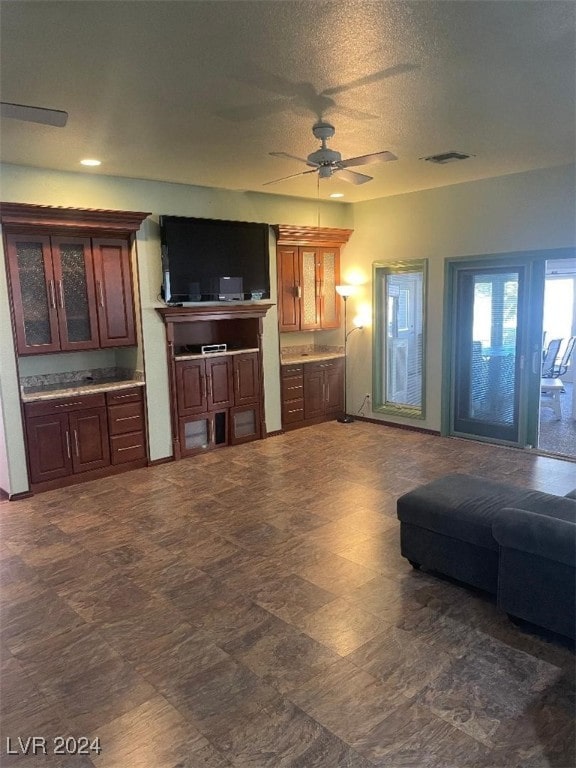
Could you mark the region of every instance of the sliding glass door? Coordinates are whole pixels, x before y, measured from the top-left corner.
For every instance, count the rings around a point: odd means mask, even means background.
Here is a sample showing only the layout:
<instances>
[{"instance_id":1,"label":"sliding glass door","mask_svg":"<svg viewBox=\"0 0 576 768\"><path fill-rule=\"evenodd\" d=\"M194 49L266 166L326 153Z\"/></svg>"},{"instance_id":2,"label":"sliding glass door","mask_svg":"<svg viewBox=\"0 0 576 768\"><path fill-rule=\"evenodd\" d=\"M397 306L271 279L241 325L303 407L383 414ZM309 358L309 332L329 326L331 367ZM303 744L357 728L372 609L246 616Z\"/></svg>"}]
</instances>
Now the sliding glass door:
<instances>
[{"instance_id":1,"label":"sliding glass door","mask_svg":"<svg viewBox=\"0 0 576 768\"><path fill-rule=\"evenodd\" d=\"M450 329L447 338L449 345L449 433L515 445L536 444L537 426L531 413L537 413L539 396L542 323L543 282L538 264L529 259L512 256L505 258L450 262L448 266L449 306L447 318Z\"/></svg>"},{"instance_id":2,"label":"sliding glass door","mask_svg":"<svg viewBox=\"0 0 576 768\"><path fill-rule=\"evenodd\" d=\"M519 443L519 408L522 371L522 326L519 316L524 310L524 267L504 268L459 270L457 275L456 336L454 375L454 431L515 443Z\"/></svg>"}]
</instances>

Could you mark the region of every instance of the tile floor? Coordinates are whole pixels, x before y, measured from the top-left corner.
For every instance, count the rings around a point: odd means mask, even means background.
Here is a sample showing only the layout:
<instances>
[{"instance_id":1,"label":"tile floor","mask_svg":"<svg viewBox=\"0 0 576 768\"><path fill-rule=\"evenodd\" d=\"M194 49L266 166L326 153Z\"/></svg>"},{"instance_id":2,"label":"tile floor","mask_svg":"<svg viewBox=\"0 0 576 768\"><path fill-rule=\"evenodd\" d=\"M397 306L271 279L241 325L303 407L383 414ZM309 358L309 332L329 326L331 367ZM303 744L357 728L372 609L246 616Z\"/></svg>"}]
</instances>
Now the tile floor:
<instances>
[{"instance_id":1,"label":"tile floor","mask_svg":"<svg viewBox=\"0 0 576 768\"><path fill-rule=\"evenodd\" d=\"M513 450L356 422L347 426L333 422L253 443L40 495L28 500L0 503L2 766L77 768L370 768L377 765L389 768L568 768L575 764L574 655L566 646L521 632L483 595L412 569L399 554L396 496L447 471L464 471L562 494L576 486L576 464ZM54 755L58 744L72 753L82 747L87 754ZM59 736L74 737L63 744L53 741ZM47 741L25 742L34 735Z\"/></svg>"}]
</instances>

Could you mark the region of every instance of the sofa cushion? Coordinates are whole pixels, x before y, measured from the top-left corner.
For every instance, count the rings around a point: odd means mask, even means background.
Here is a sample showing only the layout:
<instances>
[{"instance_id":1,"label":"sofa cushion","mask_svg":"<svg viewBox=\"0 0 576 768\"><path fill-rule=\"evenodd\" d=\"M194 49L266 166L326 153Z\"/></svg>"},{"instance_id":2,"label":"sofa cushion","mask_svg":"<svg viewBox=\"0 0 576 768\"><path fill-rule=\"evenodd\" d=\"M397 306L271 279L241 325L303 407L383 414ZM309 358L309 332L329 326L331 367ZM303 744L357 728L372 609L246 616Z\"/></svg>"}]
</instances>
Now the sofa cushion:
<instances>
[{"instance_id":1,"label":"sofa cushion","mask_svg":"<svg viewBox=\"0 0 576 768\"><path fill-rule=\"evenodd\" d=\"M406 493L397 500L397 513L400 521L424 528L450 537L495 550L499 547L492 534L492 524L503 507L518 507L530 510L539 505L543 508L551 509L559 497L475 476L462 474L452 474L440 478Z\"/></svg>"},{"instance_id":2,"label":"sofa cushion","mask_svg":"<svg viewBox=\"0 0 576 768\"><path fill-rule=\"evenodd\" d=\"M504 508L497 516L493 525L494 536L500 546L525 552L576 568L576 500L559 498L556 511L562 513L562 517L524 509Z\"/></svg>"}]
</instances>

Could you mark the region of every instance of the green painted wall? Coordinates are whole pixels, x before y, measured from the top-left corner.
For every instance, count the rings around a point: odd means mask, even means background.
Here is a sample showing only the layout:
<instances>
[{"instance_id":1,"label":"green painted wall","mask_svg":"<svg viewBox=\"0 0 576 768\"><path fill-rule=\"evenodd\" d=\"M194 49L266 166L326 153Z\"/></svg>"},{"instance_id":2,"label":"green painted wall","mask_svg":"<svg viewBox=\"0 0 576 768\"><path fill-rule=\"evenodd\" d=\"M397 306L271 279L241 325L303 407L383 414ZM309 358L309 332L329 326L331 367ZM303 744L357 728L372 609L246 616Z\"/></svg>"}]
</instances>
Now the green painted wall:
<instances>
[{"instance_id":1,"label":"green painted wall","mask_svg":"<svg viewBox=\"0 0 576 768\"><path fill-rule=\"evenodd\" d=\"M429 269L427 329L426 418L420 425L432 429L440 429L442 373L442 327L444 267L446 257L472 256L519 251L531 251L576 246L576 219L575 166L562 166L374 200L353 205L355 233L345 251L344 274L361 283L358 294L349 300L349 316L355 309L370 319L372 311L372 262L378 261L427 258ZM353 413L359 408L364 396L372 388L372 335L370 326L350 338L348 378L349 410ZM386 418L401 423L406 420Z\"/></svg>"}]
</instances>

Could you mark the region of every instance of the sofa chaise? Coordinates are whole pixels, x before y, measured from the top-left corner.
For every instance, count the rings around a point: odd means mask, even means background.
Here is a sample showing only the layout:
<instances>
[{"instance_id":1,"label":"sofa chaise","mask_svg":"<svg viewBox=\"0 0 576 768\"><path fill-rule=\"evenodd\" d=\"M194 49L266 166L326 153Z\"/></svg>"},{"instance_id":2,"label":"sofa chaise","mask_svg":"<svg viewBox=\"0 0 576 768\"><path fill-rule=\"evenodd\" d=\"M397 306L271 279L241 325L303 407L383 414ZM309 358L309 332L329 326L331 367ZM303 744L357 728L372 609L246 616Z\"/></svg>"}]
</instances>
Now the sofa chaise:
<instances>
[{"instance_id":1,"label":"sofa chaise","mask_svg":"<svg viewBox=\"0 0 576 768\"><path fill-rule=\"evenodd\" d=\"M496 595L499 606L513 618L523 620L573 639L576 635L576 490L565 496L558 496L465 474L451 474L416 488L397 499L397 513L401 526L401 552L415 568L425 567Z\"/></svg>"}]
</instances>

